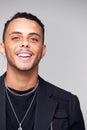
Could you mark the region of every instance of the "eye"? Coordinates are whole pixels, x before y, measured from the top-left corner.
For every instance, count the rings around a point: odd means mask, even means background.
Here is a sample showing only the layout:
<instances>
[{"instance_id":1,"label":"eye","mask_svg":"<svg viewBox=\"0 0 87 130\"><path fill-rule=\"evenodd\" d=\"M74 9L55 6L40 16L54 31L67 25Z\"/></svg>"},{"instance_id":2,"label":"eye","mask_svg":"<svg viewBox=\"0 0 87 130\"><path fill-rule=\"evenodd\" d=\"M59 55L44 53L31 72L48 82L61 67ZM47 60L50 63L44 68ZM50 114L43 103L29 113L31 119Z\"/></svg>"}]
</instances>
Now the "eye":
<instances>
[{"instance_id":1,"label":"eye","mask_svg":"<svg viewBox=\"0 0 87 130\"><path fill-rule=\"evenodd\" d=\"M38 38L31 38L30 41L34 43L38 42Z\"/></svg>"},{"instance_id":2,"label":"eye","mask_svg":"<svg viewBox=\"0 0 87 130\"><path fill-rule=\"evenodd\" d=\"M20 37L15 36L15 37L10 38L13 40L20 40Z\"/></svg>"}]
</instances>

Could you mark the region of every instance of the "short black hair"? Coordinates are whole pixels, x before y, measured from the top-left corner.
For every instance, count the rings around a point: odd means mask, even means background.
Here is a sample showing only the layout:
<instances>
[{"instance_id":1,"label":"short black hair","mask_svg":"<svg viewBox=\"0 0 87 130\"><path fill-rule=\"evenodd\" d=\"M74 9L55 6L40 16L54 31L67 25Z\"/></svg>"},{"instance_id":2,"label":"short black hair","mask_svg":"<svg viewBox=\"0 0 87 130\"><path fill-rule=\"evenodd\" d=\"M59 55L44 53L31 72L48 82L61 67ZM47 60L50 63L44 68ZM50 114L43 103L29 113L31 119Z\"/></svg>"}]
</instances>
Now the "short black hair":
<instances>
[{"instance_id":1,"label":"short black hair","mask_svg":"<svg viewBox=\"0 0 87 130\"><path fill-rule=\"evenodd\" d=\"M44 31L45 33L44 25L38 17L30 13L24 12L19 12L15 14L11 19L6 22L3 30L3 43L5 40L5 34L9 24L11 24L9 23L15 19L20 18L26 18L27 19L36 21L40 26L42 28L43 40L44 43Z\"/></svg>"}]
</instances>

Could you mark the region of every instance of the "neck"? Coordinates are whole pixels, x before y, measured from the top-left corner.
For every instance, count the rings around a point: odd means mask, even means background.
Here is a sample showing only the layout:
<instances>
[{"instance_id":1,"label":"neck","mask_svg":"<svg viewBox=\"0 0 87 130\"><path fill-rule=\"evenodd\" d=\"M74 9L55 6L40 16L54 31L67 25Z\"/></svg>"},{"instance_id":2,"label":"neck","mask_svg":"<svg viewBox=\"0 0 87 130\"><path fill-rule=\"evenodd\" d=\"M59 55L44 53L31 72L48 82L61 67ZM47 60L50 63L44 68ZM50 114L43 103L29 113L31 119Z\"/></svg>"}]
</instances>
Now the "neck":
<instances>
[{"instance_id":1,"label":"neck","mask_svg":"<svg viewBox=\"0 0 87 130\"><path fill-rule=\"evenodd\" d=\"M14 90L19 90L24 91L22 90L27 90L36 86L38 78L38 69L35 70L23 72L24 71L18 71L8 70L6 76L5 81L6 85L10 87L11 88L16 89Z\"/></svg>"}]
</instances>

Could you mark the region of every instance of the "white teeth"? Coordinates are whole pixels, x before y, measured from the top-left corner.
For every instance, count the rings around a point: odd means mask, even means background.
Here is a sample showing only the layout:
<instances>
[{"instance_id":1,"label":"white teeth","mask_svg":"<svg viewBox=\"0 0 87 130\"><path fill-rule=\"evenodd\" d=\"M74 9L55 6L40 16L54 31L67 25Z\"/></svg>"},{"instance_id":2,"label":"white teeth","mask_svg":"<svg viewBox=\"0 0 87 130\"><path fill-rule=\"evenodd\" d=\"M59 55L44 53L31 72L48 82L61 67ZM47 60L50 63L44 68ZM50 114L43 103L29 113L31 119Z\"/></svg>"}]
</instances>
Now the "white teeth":
<instances>
[{"instance_id":1,"label":"white teeth","mask_svg":"<svg viewBox=\"0 0 87 130\"><path fill-rule=\"evenodd\" d=\"M24 56L22 57L31 56L30 54L22 53L17 55L20 56Z\"/></svg>"}]
</instances>

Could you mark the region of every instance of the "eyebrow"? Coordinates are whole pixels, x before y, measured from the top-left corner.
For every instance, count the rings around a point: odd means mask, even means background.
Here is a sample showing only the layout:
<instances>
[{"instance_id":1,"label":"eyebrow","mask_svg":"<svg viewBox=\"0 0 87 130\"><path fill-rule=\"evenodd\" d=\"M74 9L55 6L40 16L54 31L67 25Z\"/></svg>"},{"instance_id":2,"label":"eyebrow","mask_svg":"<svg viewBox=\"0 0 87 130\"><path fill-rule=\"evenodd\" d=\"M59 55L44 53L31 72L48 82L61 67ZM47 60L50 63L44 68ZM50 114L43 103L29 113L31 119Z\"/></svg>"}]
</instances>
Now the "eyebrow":
<instances>
[{"instance_id":1,"label":"eyebrow","mask_svg":"<svg viewBox=\"0 0 87 130\"><path fill-rule=\"evenodd\" d=\"M38 33L33 32L31 33L27 34L32 36L33 35L35 35L41 38L41 37ZM8 35L19 34L23 34L20 32L12 32Z\"/></svg>"},{"instance_id":2,"label":"eyebrow","mask_svg":"<svg viewBox=\"0 0 87 130\"><path fill-rule=\"evenodd\" d=\"M41 37L38 33L32 32L33 33L29 33L29 35L35 35L41 38Z\"/></svg>"},{"instance_id":3,"label":"eyebrow","mask_svg":"<svg viewBox=\"0 0 87 130\"><path fill-rule=\"evenodd\" d=\"M8 35L19 34L23 34L20 32L12 32Z\"/></svg>"}]
</instances>

